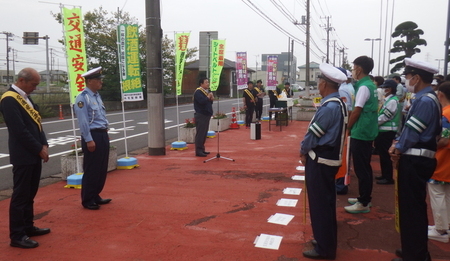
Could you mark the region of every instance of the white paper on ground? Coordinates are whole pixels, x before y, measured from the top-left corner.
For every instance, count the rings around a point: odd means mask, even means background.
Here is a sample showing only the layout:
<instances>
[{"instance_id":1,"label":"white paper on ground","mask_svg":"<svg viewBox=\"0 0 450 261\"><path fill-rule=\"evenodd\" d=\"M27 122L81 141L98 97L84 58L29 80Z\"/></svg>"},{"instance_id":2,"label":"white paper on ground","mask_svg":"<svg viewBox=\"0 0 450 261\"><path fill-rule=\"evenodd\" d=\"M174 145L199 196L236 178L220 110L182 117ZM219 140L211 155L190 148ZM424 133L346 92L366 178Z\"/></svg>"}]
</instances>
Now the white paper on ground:
<instances>
[{"instance_id":1,"label":"white paper on ground","mask_svg":"<svg viewBox=\"0 0 450 261\"><path fill-rule=\"evenodd\" d=\"M300 171L304 171L305 170L305 166L298 166L297 165L296 170Z\"/></svg>"},{"instance_id":2,"label":"white paper on ground","mask_svg":"<svg viewBox=\"0 0 450 261\"><path fill-rule=\"evenodd\" d=\"M302 190L301 188L286 188L283 190L283 194L294 195L300 195Z\"/></svg>"},{"instance_id":3,"label":"white paper on ground","mask_svg":"<svg viewBox=\"0 0 450 261\"><path fill-rule=\"evenodd\" d=\"M293 178L291 179L296 180L305 180L305 176L301 175L295 175L291 177Z\"/></svg>"},{"instance_id":4,"label":"white paper on ground","mask_svg":"<svg viewBox=\"0 0 450 261\"><path fill-rule=\"evenodd\" d=\"M282 225L288 225L290 221L294 218L294 215L284 214L276 213L276 214L269 217L268 222L271 223Z\"/></svg>"},{"instance_id":5,"label":"white paper on ground","mask_svg":"<svg viewBox=\"0 0 450 261\"><path fill-rule=\"evenodd\" d=\"M298 201L297 199L291 199L281 198L276 204L277 206L294 207L295 207Z\"/></svg>"},{"instance_id":6,"label":"white paper on ground","mask_svg":"<svg viewBox=\"0 0 450 261\"><path fill-rule=\"evenodd\" d=\"M282 236L277 236L265 234L260 234L260 235L256 237L254 244L255 244L255 247L262 248L277 250L278 250L282 239Z\"/></svg>"}]
</instances>

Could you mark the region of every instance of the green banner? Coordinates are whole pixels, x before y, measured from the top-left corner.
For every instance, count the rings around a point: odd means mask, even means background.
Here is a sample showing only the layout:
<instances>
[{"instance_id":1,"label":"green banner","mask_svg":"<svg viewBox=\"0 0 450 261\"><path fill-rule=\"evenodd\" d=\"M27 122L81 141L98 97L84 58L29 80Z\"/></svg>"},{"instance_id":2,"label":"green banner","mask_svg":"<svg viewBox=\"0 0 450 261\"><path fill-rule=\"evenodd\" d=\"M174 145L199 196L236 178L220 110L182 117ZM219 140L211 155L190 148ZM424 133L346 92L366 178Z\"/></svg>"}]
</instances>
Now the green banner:
<instances>
[{"instance_id":1,"label":"green banner","mask_svg":"<svg viewBox=\"0 0 450 261\"><path fill-rule=\"evenodd\" d=\"M62 12L65 40L65 44L67 56L67 61L70 96L70 103L74 104L77 95L85 89L85 80L81 75L87 71L87 64L85 48L85 42L83 25L83 21L80 8L75 8L71 9L63 8Z\"/></svg>"},{"instance_id":2,"label":"green banner","mask_svg":"<svg viewBox=\"0 0 450 261\"><path fill-rule=\"evenodd\" d=\"M123 101L140 101L144 99L142 88L139 53L139 34L138 25L122 24L118 26L118 40L119 46L118 50L119 54L119 66L121 81Z\"/></svg>"},{"instance_id":3,"label":"green banner","mask_svg":"<svg viewBox=\"0 0 450 261\"><path fill-rule=\"evenodd\" d=\"M182 84L184 69L186 58L187 49L190 33L179 33L177 34L176 35L176 40L175 44L176 54L175 68L176 80L176 95L181 95L182 93Z\"/></svg>"},{"instance_id":4,"label":"green banner","mask_svg":"<svg viewBox=\"0 0 450 261\"><path fill-rule=\"evenodd\" d=\"M211 51L210 72L210 89L211 91L215 91L218 89L220 80L220 75L223 67L225 58L224 59L225 53L225 40L212 40L211 43Z\"/></svg>"}]
</instances>

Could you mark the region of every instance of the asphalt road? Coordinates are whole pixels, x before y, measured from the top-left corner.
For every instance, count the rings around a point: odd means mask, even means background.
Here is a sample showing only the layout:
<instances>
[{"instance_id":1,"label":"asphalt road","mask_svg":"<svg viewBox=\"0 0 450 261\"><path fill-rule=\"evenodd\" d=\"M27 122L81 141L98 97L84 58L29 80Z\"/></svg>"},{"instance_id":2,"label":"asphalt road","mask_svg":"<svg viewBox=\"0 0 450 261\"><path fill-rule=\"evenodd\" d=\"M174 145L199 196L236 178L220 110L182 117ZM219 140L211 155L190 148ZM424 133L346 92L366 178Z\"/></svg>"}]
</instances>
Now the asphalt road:
<instances>
[{"instance_id":1,"label":"asphalt road","mask_svg":"<svg viewBox=\"0 0 450 261\"><path fill-rule=\"evenodd\" d=\"M126 133L127 151L132 151L148 147L148 110L125 111L125 129L122 111L117 111L107 113L107 118L110 124L110 129L109 134L111 141L111 145L116 146L118 155L125 155L125 131ZM44 119L43 126L49 144L50 158L49 162L43 164L42 178L61 173L61 169L60 156L72 152L72 147L74 140L80 138L80 133L78 127L77 119L66 118L61 120L57 118ZM177 136L177 126L183 127L185 119L194 118L194 110L192 104L178 105L179 119L177 123L177 106L166 107L164 111L165 133L165 137L166 141L176 140ZM12 177L12 165L9 164L8 143L8 134L5 124L0 124L0 190L11 188L13 184ZM231 116L232 107L238 108L243 106L241 99L233 99L222 98L212 104L214 112L221 111ZM264 111L263 115L267 115L268 101L267 95L264 102Z\"/></svg>"}]
</instances>

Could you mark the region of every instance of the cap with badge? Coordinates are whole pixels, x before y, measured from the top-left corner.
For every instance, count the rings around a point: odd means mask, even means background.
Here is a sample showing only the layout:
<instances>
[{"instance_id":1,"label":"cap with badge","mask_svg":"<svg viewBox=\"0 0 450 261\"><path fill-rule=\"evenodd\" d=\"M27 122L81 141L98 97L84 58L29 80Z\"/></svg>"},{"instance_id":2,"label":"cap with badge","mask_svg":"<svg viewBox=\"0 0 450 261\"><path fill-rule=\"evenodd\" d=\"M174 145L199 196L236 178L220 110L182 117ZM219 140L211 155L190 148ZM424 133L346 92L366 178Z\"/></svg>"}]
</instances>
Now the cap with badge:
<instances>
[{"instance_id":1,"label":"cap with badge","mask_svg":"<svg viewBox=\"0 0 450 261\"><path fill-rule=\"evenodd\" d=\"M426 75L438 73L438 68L437 68L433 65L429 63L409 58L405 58L405 64L406 66L403 75L412 74Z\"/></svg>"},{"instance_id":2,"label":"cap with badge","mask_svg":"<svg viewBox=\"0 0 450 261\"><path fill-rule=\"evenodd\" d=\"M347 81L347 75L337 68L329 64L325 63L324 63L319 66L320 72L321 70L321 75L319 75L319 78L321 78L327 81L332 82L339 84L344 82Z\"/></svg>"},{"instance_id":3,"label":"cap with badge","mask_svg":"<svg viewBox=\"0 0 450 261\"><path fill-rule=\"evenodd\" d=\"M104 75L102 75L102 68L101 66L93 69L92 69L85 73L80 76L84 77L86 79L93 79L100 78L104 78Z\"/></svg>"}]
</instances>

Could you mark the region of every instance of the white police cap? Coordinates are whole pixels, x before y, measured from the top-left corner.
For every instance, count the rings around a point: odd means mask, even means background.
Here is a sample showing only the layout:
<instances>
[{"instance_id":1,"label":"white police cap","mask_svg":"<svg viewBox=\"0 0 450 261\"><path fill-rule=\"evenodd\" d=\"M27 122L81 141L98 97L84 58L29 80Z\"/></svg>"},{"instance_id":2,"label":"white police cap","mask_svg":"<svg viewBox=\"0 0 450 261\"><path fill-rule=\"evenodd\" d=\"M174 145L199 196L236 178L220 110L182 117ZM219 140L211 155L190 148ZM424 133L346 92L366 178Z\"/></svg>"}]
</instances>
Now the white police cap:
<instances>
[{"instance_id":1,"label":"white police cap","mask_svg":"<svg viewBox=\"0 0 450 261\"><path fill-rule=\"evenodd\" d=\"M438 73L438 68L431 64L423 61L416 60L409 58L405 58L405 64L406 66L403 74L405 75L411 73L421 74L424 73L429 73L433 74Z\"/></svg>"},{"instance_id":2,"label":"white police cap","mask_svg":"<svg viewBox=\"0 0 450 261\"><path fill-rule=\"evenodd\" d=\"M335 67L329 64L325 63L324 63L319 66L319 68L321 72L323 74L318 77L321 78L322 78L328 81L334 82L335 83L340 84L346 81L347 81L347 75L346 75L341 71Z\"/></svg>"},{"instance_id":3,"label":"white police cap","mask_svg":"<svg viewBox=\"0 0 450 261\"><path fill-rule=\"evenodd\" d=\"M87 79L103 78L105 76L103 75L102 74L102 68L101 66L93 69L92 69L85 73L80 76L85 77L83 78Z\"/></svg>"}]
</instances>

